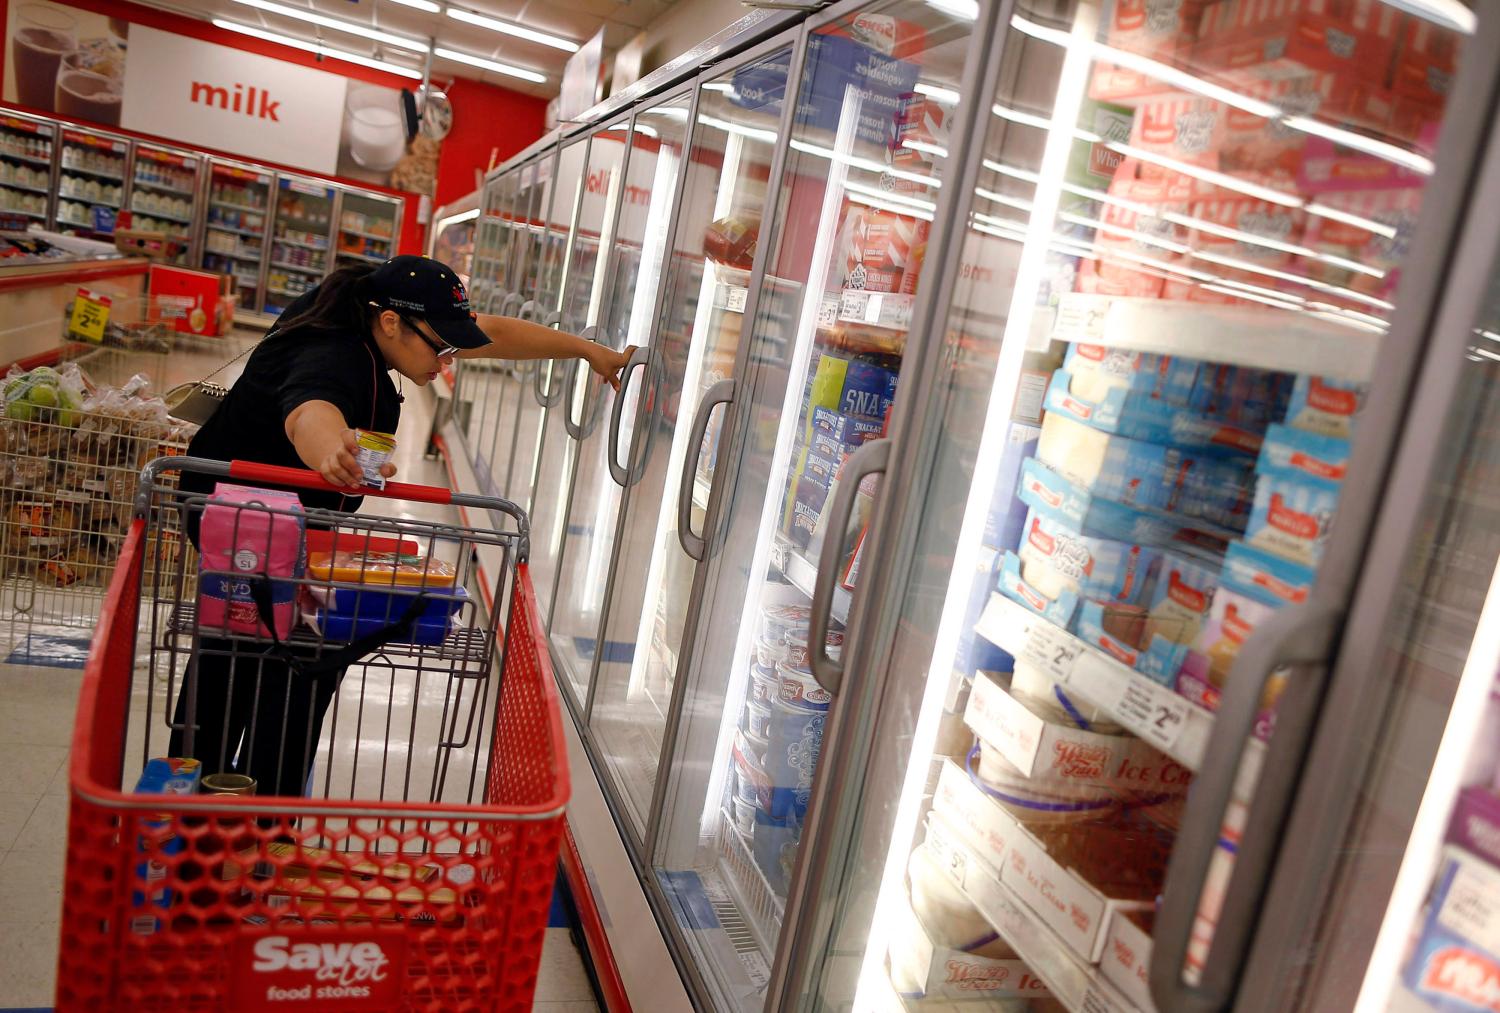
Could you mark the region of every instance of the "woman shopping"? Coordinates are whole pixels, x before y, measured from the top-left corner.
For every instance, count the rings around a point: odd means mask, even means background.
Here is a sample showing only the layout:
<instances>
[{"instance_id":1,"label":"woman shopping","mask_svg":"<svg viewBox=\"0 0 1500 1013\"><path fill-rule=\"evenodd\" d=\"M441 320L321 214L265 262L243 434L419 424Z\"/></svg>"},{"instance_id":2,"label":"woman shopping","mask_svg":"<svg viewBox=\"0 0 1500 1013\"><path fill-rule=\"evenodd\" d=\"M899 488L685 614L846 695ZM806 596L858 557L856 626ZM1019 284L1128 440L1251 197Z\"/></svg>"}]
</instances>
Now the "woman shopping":
<instances>
[{"instance_id":1,"label":"woman shopping","mask_svg":"<svg viewBox=\"0 0 1500 1013\"><path fill-rule=\"evenodd\" d=\"M541 325L512 318L473 314L461 281L452 269L426 257L398 256L377 267L343 267L285 309L280 320L250 356L242 374L220 406L189 444L189 456L227 461L239 460L314 470L340 491L295 490L307 508L349 512L359 509L364 478L355 458L355 428L387 433L397 430L405 381L425 387L448 358L552 359L583 358L601 379L615 385L631 350L617 351ZM254 777L261 795L301 795L308 778L324 715L343 673L303 679L271 652L237 671L229 645L205 638L199 649L194 714L187 714L187 692L178 694L169 755L183 756L183 730L190 720L194 729L193 748L205 774L230 771ZM180 481L185 492L212 493L215 478L185 471ZM189 538L197 545L197 525L190 525ZM390 478L396 471L389 463L381 471Z\"/></svg>"}]
</instances>

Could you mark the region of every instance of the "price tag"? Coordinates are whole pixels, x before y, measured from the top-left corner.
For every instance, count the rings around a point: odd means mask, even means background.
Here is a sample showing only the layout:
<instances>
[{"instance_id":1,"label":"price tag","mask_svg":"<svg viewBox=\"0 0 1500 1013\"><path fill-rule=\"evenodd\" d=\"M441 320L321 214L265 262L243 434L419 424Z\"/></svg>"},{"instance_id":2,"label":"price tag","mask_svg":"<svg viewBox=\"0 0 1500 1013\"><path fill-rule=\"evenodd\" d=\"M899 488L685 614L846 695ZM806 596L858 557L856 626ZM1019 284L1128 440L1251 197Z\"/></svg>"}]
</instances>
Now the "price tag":
<instances>
[{"instance_id":1,"label":"price tag","mask_svg":"<svg viewBox=\"0 0 1500 1013\"><path fill-rule=\"evenodd\" d=\"M869 299L869 293L858 290L845 290L841 296L838 315L840 320L858 323L864 321L864 315Z\"/></svg>"},{"instance_id":2,"label":"price tag","mask_svg":"<svg viewBox=\"0 0 1500 1013\"><path fill-rule=\"evenodd\" d=\"M748 290L744 287L730 286L726 295L726 309L730 312L743 314L746 306Z\"/></svg>"},{"instance_id":3,"label":"price tag","mask_svg":"<svg viewBox=\"0 0 1500 1013\"><path fill-rule=\"evenodd\" d=\"M1115 1007L1113 1003L1096 992L1094 986L1090 985L1085 992L1079 1005L1079 1013L1114 1013Z\"/></svg>"},{"instance_id":4,"label":"price tag","mask_svg":"<svg viewBox=\"0 0 1500 1013\"><path fill-rule=\"evenodd\" d=\"M68 325L69 333L94 343L102 343L110 311L111 302L108 297L80 288L75 297L73 310Z\"/></svg>"},{"instance_id":5,"label":"price tag","mask_svg":"<svg viewBox=\"0 0 1500 1013\"><path fill-rule=\"evenodd\" d=\"M887 296L884 302L882 325L895 329L909 330L913 316L915 298L911 296Z\"/></svg>"},{"instance_id":6,"label":"price tag","mask_svg":"<svg viewBox=\"0 0 1500 1013\"><path fill-rule=\"evenodd\" d=\"M838 298L828 297L821 301L817 318L817 327L825 329L830 329L836 326L839 318L840 302Z\"/></svg>"},{"instance_id":7,"label":"price tag","mask_svg":"<svg viewBox=\"0 0 1500 1013\"><path fill-rule=\"evenodd\" d=\"M1110 304L1108 299L1071 294L1062 298L1057 309L1053 332L1055 339L1068 341L1097 340L1103 336L1105 318Z\"/></svg>"},{"instance_id":8,"label":"price tag","mask_svg":"<svg viewBox=\"0 0 1500 1013\"><path fill-rule=\"evenodd\" d=\"M1024 659L1043 670L1058 683L1066 683L1071 676L1075 662L1081 651L1080 642L1055 625L1043 619L1035 619L1032 624L1028 638L1022 653Z\"/></svg>"},{"instance_id":9,"label":"price tag","mask_svg":"<svg viewBox=\"0 0 1500 1013\"><path fill-rule=\"evenodd\" d=\"M1140 736L1159 749L1170 751L1176 744L1186 727L1189 714L1189 706L1187 701L1173 693L1156 689L1154 685L1148 686L1134 679L1125 679L1119 698L1115 706L1115 713Z\"/></svg>"}]
</instances>

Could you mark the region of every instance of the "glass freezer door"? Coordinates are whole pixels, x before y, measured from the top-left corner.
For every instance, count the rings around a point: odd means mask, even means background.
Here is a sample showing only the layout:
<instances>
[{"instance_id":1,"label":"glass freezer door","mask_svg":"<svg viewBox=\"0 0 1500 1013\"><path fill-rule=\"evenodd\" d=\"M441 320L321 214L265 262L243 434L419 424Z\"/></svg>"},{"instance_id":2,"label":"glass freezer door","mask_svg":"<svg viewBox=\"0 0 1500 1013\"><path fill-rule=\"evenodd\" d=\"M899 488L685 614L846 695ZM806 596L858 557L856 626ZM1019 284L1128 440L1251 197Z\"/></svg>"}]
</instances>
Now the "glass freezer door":
<instances>
[{"instance_id":1,"label":"glass freezer door","mask_svg":"<svg viewBox=\"0 0 1500 1013\"><path fill-rule=\"evenodd\" d=\"M277 316L297 298L319 284L329 269L329 253L336 190L316 181L282 177L277 182L275 215L272 225L272 240L268 265L264 312Z\"/></svg>"},{"instance_id":2,"label":"glass freezer door","mask_svg":"<svg viewBox=\"0 0 1500 1013\"><path fill-rule=\"evenodd\" d=\"M1385 72L1394 58L1451 60L1460 38L1379 3L1314 11L1230 0L1202 6L1085 2L977 9L988 61L976 102L965 85L950 147L972 136L945 246L947 302L924 325L928 370L890 459L864 592L843 660L866 699L841 711L816 841L780 1000L831 1009L900 1009L909 1002L987 998L998 1008L1052 1000L1071 1010L1217 1009L1248 921L1221 916L1227 888L1274 835L1243 835L1264 756L1306 725L1323 663L1272 668L1265 646L1291 627L1326 645L1316 587L1330 559L1353 560L1362 539L1341 493L1362 432L1360 412L1395 309L1396 283L1431 176L1442 102L1387 101Z\"/></svg>"},{"instance_id":3,"label":"glass freezer door","mask_svg":"<svg viewBox=\"0 0 1500 1013\"><path fill-rule=\"evenodd\" d=\"M635 422L641 403L651 404L653 373L649 357L658 343L655 312L686 145L691 95L684 95L638 111L634 121L615 234L614 253L598 340L618 350L632 345L642 350L631 373L623 378L620 405L612 389L599 385L585 366L576 367L593 392L586 401L581 394L581 449L569 511L551 626L555 657L577 685L588 685L596 657L600 657L600 622L614 554L616 528L627 466L638 476L646 465L641 456L666 452L654 439L637 444ZM633 645L605 641L602 652L623 652L628 663Z\"/></svg>"},{"instance_id":4,"label":"glass freezer door","mask_svg":"<svg viewBox=\"0 0 1500 1013\"><path fill-rule=\"evenodd\" d=\"M182 251L167 260L171 264L188 265L191 257L200 166L204 158L199 155L138 142L135 147L130 198L133 231L160 232L182 244Z\"/></svg>"},{"instance_id":5,"label":"glass freezer door","mask_svg":"<svg viewBox=\"0 0 1500 1013\"><path fill-rule=\"evenodd\" d=\"M335 267L361 263L375 265L382 263L395 255L402 206L399 200L346 190L342 193L336 237Z\"/></svg>"},{"instance_id":6,"label":"glass freezer door","mask_svg":"<svg viewBox=\"0 0 1500 1013\"><path fill-rule=\"evenodd\" d=\"M659 880L684 918L682 927L727 1008L761 1008L779 937L833 696L812 670L816 650L840 651L854 567L840 575L832 633L815 648L809 624L815 566L832 504L861 485L849 461L862 445L883 435L898 388L949 143L940 82L959 76L972 40L972 25L938 5L887 2L837 18L809 33L776 195L759 240L769 247L753 304L735 428L719 439L716 468L727 477L720 502L723 530L711 532L696 621L684 649L691 666L664 795L664 822L655 851ZM734 76L730 104L757 111L781 110L785 92L764 86L768 72L757 67Z\"/></svg>"},{"instance_id":7,"label":"glass freezer door","mask_svg":"<svg viewBox=\"0 0 1500 1013\"><path fill-rule=\"evenodd\" d=\"M230 275L236 280L238 306L257 313L261 305L260 282L268 227L272 174L211 159L201 263L204 269Z\"/></svg>"},{"instance_id":8,"label":"glass freezer door","mask_svg":"<svg viewBox=\"0 0 1500 1013\"><path fill-rule=\"evenodd\" d=\"M510 364L498 360L480 359L461 361L460 399L465 414L463 422L469 456L481 486L493 494L492 451L497 422L505 413L506 387L515 385L509 379ZM503 195L515 198L517 173L489 180L484 186L468 291L473 309L482 313L497 313L504 300L498 293L499 275L507 262L509 233L501 227L507 210ZM509 187L501 185L504 179L510 179ZM517 305L514 301L509 308L513 313Z\"/></svg>"},{"instance_id":9,"label":"glass freezer door","mask_svg":"<svg viewBox=\"0 0 1500 1013\"><path fill-rule=\"evenodd\" d=\"M621 122L563 148L559 158L560 180L576 177L576 187L559 191L559 196L577 194L570 241L560 272L562 280L556 311L543 320L576 335L596 326L605 293L605 275L623 173L629 125ZM546 404L536 465L534 491L530 510L532 542L531 571L545 624L555 583L578 444L572 433L575 420L570 417L576 399L569 396L571 384L596 382L585 365L582 375L577 372L578 360L541 360L532 392ZM586 682L569 682L581 706L586 696Z\"/></svg>"},{"instance_id":10,"label":"glass freezer door","mask_svg":"<svg viewBox=\"0 0 1500 1013\"><path fill-rule=\"evenodd\" d=\"M764 209L778 121L777 111L736 102L737 83L755 74L769 93L783 94L791 50L788 44L740 69L716 74L700 86L676 224L662 283L663 297L649 345L650 361L639 382L645 403L635 430L643 450L619 530L611 601L603 623L590 724L625 816L625 831L646 843L657 786L657 776L679 676L679 658L692 607L697 556L688 554L686 534L704 532L717 444L693 424L728 411L722 404L736 364L757 231ZM693 477L686 511L692 532L679 533L684 469ZM702 457L706 476L695 462Z\"/></svg>"}]
</instances>

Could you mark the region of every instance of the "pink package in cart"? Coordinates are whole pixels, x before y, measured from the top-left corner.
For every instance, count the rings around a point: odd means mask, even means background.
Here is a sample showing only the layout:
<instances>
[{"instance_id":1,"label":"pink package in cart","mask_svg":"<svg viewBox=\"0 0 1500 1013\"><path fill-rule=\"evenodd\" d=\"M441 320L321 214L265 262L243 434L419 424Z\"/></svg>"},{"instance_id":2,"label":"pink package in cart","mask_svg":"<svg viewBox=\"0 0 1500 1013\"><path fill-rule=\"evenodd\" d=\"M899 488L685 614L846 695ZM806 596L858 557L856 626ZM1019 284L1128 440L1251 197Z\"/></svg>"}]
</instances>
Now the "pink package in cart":
<instances>
[{"instance_id":1,"label":"pink package in cart","mask_svg":"<svg viewBox=\"0 0 1500 1013\"><path fill-rule=\"evenodd\" d=\"M283 639L289 635L295 622L296 579L306 575L306 525L301 502L294 493L219 483L203 509L200 534L200 583L198 612L200 629L262 636L269 635L259 616L252 590L252 579L257 577L269 580L275 636Z\"/></svg>"}]
</instances>

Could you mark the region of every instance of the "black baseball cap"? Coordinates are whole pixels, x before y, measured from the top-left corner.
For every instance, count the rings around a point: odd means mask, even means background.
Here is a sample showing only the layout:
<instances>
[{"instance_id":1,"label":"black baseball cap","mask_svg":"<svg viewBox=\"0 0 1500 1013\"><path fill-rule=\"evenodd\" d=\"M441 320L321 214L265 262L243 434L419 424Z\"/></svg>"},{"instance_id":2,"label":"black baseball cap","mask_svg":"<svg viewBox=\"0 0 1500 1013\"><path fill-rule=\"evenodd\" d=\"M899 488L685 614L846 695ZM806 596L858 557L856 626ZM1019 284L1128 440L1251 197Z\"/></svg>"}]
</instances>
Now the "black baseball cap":
<instances>
[{"instance_id":1,"label":"black baseball cap","mask_svg":"<svg viewBox=\"0 0 1500 1013\"><path fill-rule=\"evenodd\" d=\"M439 338L455 348L469 349L487 346L492 342L478 326L464 286L457 273L441 262L423 256L400 255L385 262L374 270L367 281L370 298L378 307L427 322Z\"/></svg>"}]
</instances>

